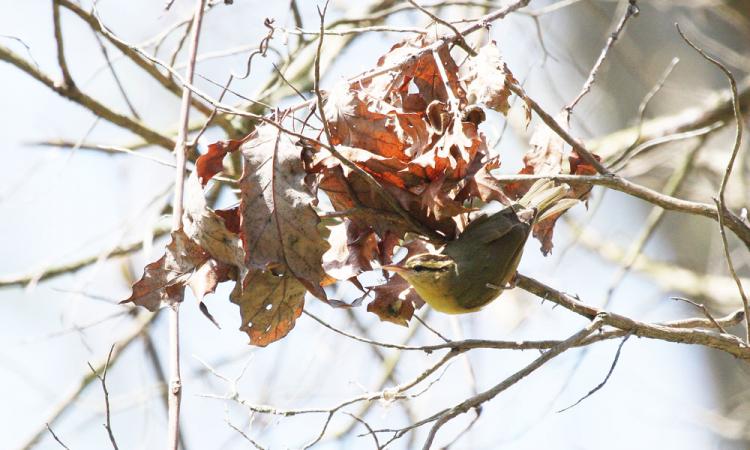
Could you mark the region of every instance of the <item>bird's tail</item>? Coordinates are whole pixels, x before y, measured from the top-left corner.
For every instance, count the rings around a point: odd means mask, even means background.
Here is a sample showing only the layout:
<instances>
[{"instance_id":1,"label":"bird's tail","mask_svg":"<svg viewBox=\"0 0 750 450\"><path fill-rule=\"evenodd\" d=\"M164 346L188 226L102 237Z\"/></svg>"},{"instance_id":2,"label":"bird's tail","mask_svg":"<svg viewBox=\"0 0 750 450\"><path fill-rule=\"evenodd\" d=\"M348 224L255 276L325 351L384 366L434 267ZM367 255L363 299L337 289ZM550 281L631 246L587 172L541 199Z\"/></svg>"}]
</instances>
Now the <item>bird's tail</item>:
<instances>
[{"instance_id":1,"label":"bird's tail","mask_svg":"<svg viewBox=\"0 0 750 450\"><path fill-rule=\"evenodd\" d=\"M563 213L568 209L577 204L579 200L572 198L565 198L570 191L570 186L566 184L555 185L554 181L547 179L540 179L533 184L528 191L517 203L525 209L533 209L537 211L535 221L539 222L549 217Z\"/></svg>"}]
</instances>

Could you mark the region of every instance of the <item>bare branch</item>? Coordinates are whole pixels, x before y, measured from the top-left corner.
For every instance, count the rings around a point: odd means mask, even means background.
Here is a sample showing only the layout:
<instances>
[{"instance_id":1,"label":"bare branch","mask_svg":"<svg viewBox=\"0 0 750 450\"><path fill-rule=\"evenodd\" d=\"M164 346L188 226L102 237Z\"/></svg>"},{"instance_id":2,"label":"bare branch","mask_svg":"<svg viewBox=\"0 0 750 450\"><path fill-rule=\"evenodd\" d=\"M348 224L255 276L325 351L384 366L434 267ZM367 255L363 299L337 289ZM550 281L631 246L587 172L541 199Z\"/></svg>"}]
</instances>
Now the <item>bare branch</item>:
<instances>
[{"instance_id":1,"label":"bare branch","mask_svg":"<svg viewBox=\"0 0 750 450\"><path fill-rule=\"evenodd\" d=\"M544 353L527 366L512 375L490 389L468 399L453 407L431 416L428 420L436 422L430 430L423 446L423 450L429 450L438 430L447 422L457 416L490 400L527 376L550 360L572 347L603 326L607 315L602 313L595 316L590 324L564 341Z\"/></svg>"},{"instance_id":2,"label":"bare branch","mask_svg":"<svg viewBox=\"0 0 750 450\"><path fill-rule=\"evenodd\" d=\"M172 139L163 135L140 122L112 110L103 104L79 90L75 85L60 85L27 61L4 46L0 46L0 59L13 65L60 95L82 106L98 116L114 124L129 130L149 142L171 150L174 146Z\"/></svg>"},{"instance_id":3,"label":"bare branch","mask_svg":"<svg viewBox=\"0 0 750 450\"><path fill-rule=\"evenodd\" d=\"M56 44L57 56L58 64L61 70L63 78L64 87L69 88L74 88L74 83L67 64L64 48L64 43L60 21L60 6L58 0L53 0L53 19L54 33Z\"/></svg>"},{"instance_id":4,"label":"bare branch","mask_svg":"<svg viewBox=\"0 0 750 450\"><path fill-rule=\"evenodd\" d=\"M744 342L733 335L695 329L682 329L661 325L644 323L615 313L607 313L604 317L605 324L633 334L637 336L672 342L701 345L724 351L742 359L750 359L750 348ZM577 314L590 319L604 312L598 308L584 304L576 298L559 291L531 278L518 274L517 286L541 298L555 303Z\"/></svg>"},{"instance_id":5,"label":"bare branch","mask_svg":"<svg viewBox=\"0 0 750 450\"><path fill-rule=\"evenodd\" d=\"M45 424L46 428L52 436L64 449L69 450L70 450L59 438L54 432L50 426L48 425L50 424Z\"/></svg>"},{"instance_id":6,"label":"bare branch","mask_svg":"<svg viewBox=\"0 0 750 450\"><path fill-rule=\"evenodd\" d=\"M168 449L177 450L179 445L180 423L180 407L182 391L182 383L180 371L179 316L179 304L182 299L180 293L180 298L173 299L169 309L169 355L170 377L168 395L169 412L168 423ZM176 161L173 208L172 215L172 231L179 231L182 227L184 178L185 174L188 130L192 91L188 87L183 87L178 133L174 149ZM193 32L189 50L189 60L185 75L186 83L192 83L206 0L197 0L191 28Z\"/></svg>"},{"instance_id":7,"label":"bare branch","mask_svg":"<svg viewBox=\"0 0 750 450\"><path fill-rule=\"evenodd\" d=\"M732 100L733 112L736 125L736 129L734 142L730 158L726 166L725 172L722 179L717 199L715 199L718 211L724 211L728 208L726 208L724 196L734 163L741 145L743 127L743 123L739 104L737 84L734 77L728 69L720 62L706 53L687 38L676 23L677 29L681 37L695 50L705 59L720 69L728 79L732 95ZM719 214L719 229L725 255L730 273L736 284L742 300L746 316L746 338L745 342L750 346L750 303L734 267L725 230L725 226L723 214Z\"/></svg>"},{"instance_id":8,"label":"bare branch","mask_svg":"<svg viewBox=\"0 0 750 450\"><path fill-rule=\"evenodd\" d=\"M669 196L640 185L617 175L597 176L563 175L502 175L495 178L503 182L526 181L536 180L545 178L567 183L580 182L603 186L631 195L666 209L705 217L719 221L718 208L714 205L684 200ZM723 209L721 216L728 228L750 248L750 228L741 218L730 211Z\"/></svg>"}]
</instances>

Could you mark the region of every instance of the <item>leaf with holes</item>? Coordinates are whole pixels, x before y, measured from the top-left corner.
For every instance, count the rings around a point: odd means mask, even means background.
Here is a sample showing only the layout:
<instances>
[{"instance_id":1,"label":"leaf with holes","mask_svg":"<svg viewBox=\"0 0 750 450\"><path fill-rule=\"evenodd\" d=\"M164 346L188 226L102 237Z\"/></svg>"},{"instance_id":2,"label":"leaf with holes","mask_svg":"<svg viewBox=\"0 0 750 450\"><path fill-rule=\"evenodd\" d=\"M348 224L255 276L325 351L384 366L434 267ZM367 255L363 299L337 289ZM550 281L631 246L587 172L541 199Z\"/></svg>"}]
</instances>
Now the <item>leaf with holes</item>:
<instances>
[{"instance_id":1,"label":"leaf with holes","mask_svg":"<svg viewBox=\"0 0 750 450\"><path fill-rule=\"evenodd\" d=\"M230 296L230 300L239 306L242 324L240 330L248 333L251 345L265 346L286 336L294 326L296 320L302 313L304 302L305 287L294 277L287 275L277 275L269 271L256 270L249 273L243 282L238 282Z\"/></svg>"},{"instance_id":2,"label":"leaf with holes","mask_svg":"<svg viewBox=\"0 0 750 450\"><path fill-rule=\"evenodd\" d=\"M321 263L322 256L328 248L328 244L322 237L317 228L319 218L311 206L315 199L308 191L304 180L305 174L300 156L301 151L289 137L271 125L261 125L256 130L256 134L241 148L245 164L240 182L241 196L240 212L241 216L241 232L247 267L252 270L273 270L277 273L287 273L293 276L318 298L325 299L325 293L321 286L325 276Z\"/></svg>"}]
</instances>

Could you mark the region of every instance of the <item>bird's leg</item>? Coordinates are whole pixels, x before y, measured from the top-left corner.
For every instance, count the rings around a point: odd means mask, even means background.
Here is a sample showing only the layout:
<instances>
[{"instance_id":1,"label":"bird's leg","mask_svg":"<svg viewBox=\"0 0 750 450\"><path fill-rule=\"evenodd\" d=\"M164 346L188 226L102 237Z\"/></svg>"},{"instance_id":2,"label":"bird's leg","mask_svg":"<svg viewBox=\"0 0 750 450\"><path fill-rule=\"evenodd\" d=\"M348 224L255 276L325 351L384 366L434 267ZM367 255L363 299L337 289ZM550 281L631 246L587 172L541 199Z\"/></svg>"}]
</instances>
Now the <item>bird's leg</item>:
<instances>
[{"instance_id":1,"label":"bird's leg","mask_svg":"<svg viewBox=\"0 0 750 450\"><path fill-rule=\"evenodd\" d=\"M515 272L512 278L509 280L508 285L506 288L507 289L512 289L516 287L517 283L517 278L518 274L519 273Z\"/></svg>"}]
</instances>

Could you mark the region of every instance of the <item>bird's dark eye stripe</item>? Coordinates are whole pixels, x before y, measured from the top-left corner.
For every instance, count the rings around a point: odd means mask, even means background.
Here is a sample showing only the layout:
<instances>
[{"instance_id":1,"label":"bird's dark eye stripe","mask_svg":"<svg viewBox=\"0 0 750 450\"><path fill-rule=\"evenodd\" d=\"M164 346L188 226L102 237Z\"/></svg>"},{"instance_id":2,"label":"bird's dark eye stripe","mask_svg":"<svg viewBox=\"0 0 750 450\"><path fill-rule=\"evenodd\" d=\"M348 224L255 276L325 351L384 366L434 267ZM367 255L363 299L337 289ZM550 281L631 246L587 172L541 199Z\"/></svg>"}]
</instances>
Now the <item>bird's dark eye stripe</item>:
<instances>
[{"instance_id":1,"label":"bird's dark eye stripe","mask_svg":"<svg viewBox=\"0 0 750 450\"><path fill-rule=\"evenodd\" d=\"M438 271L445 271L449 268L446 266L441 266L437 267L433 266L427 266L417 265L412 268L415 272Z\"/></svg>"}]
</instances>

